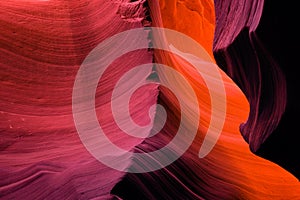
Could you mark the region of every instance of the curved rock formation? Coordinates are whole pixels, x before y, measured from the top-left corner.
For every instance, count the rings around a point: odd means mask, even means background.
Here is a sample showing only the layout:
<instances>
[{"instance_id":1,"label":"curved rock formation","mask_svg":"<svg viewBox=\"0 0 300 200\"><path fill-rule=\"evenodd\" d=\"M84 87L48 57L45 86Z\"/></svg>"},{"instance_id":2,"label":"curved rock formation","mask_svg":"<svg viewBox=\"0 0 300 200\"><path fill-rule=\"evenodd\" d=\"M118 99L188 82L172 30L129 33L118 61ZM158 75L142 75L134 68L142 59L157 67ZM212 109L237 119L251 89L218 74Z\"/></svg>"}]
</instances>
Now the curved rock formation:
<instances>
[{"instance_id":1,"label":"curved rock formation","mask_svg":"<svg viewBox=\"0 0 300 200\"><path fill-rule=\"evenodd\" d=\"M220 67L236 82L245 94L250 104L250 113L247 122L241 126L241 132L246 140L249 144L252 151L263 157L271 160L279 164L291 172L299 178L300 167L300 161L294 154L300 150L297 143L298 137L295 133L299 109L296 96L297 90L297 80L294 66L297 62L295 52L297 52L295 42L298 41L297 36L292 24L296 24L293 9L288 5L277 2L253 0L254 1L215 1L216 17L216 28L214 42L214 52L215 58Z\"/></svg>"},{"instance_id":2,"label":"curved rock formation","mask_svg":"<svg viewBox=\"0 0 300 200\"><path fill-rule=\"evenodd\" d=\"M74 125L72 110L72 90L77 72L84 59L91 50L102 41L119 32L134 28L141 27L144 19L144 12L142 3L130 3L115 1L27 1L15 1L0 2L1 9L0 14L0 76L0 111L0 199L88 199L99 198L103 199L114 198L108 193L124 174L108 167L93 158L85 148L80 140ZM131 54L132 59L128 59L126 63L121 59L115 61L112 66L115 72L132 66L152 62L152 54L146 50L140 50ZM135 140L128 140L125 144L126 135L113 130L112 140L125 148L130 148L140 142ZM136 94L141 101L148 102L156 101L156 88L149 87L150 98L143 91ZM103 98L98 97L97 109L104 109L107 105L100 102ZM98 96L104 96L106 90L100 87L97 92ZM133 116L139 118L140 112Z\"/></svg>"},{"instance_id":3,"label":"curved rock formation","mask_svg":"<svg viewBox=\"0 0 300 200\"><path fill-rule=\"evenodd\" d=\"M265 157L269 157L267 139L274 130L285 130L279 123L288 123L289 114L296 104L291 100L294 87L290 87L290 77L281 64L277 65L270 56L269 48L265 43L271 45L272 40L265 39L263 26L264 12L269 6L262 1L202 1L155 0L151 1L112 0L70 1L53 0L45 1L28 0L24 1L11 0L0 3L0 85L0 199L298 199L300 192L300 184L294 176L279 166L252 153L246 140L255 151L266 141ZM176 135L183 115L192 120L200 109L200 117L196 124L196 135L192 143L179 159L167 166L155 171L143 173L125 173L129 171L160 165L161 158L150 161L131 157L126 160L117 160L125 171L118 171L97 160L78 132L78 123L87 124L87 129L93 133L90 119L96 118L111 142L124 151L138 153L148 153L166 146ZM120 32L149 26L165 27L182 32L202 45L207 52L203 59L211 66L219 65L225 72L220 70L226 93L226 113L219 104L212 111L213 103L211 94L222 97L219 90L208 91L207 82L186 59L189 55L183 52L177 56L168 51L151 48L159 39L151 35L151 30L131 43L140 44L145 48L126 53L113 61L108 61L119 51L126 52L128 40L132 40L132 36L110 43L112 36ZM129 101L130 118L140 126L151 124L150 135L162 120L158 107L151 107L159 103L164 107L167 114L166 123L161 132L145 139L128 135L119 127L120 123L130 128L128 117L120 118L119 124L115 121L112 101L122 103L124 94L130 92L131 83L146 83L150 80L155 80L135 91ZM179 72L188 81L196 95L196 102L192 98L192 92L184 87L180 79L168 75L163 69L154 67L145 70L143 76L133 73L118 86L118 80L134 67L148 63L158 63L167 65ZM224 126L214 148L203 158L199 158L199 151L205 143L213 114L220 121L225 114ZM95 77L99 72L82 71L83 76L89 78L78 86L81 95L73 95L79 69L85 64L110 63L102 78ZM84 91L92 89L94 81L98 81L93 97L96 116L91 116L89 107L85 107L89 97ZM173 85L181 92L179 96L161 83ZM117 152L103 152L105 159L115 158ZM87 115L78 122L73 116L81 112ZM125 93L113 94L116 85ZM98 44L106 41L104 48L94 49ZM182 50L167 44L168 48L178 52ZM94 52L98 52L101 59L90 56ZM92 148L98 150L104 146L96 144ZM208 78L216 78L207 70ZM82 109L74 113L74 107L78 106ZM117 108L116 112L124 112L123 108ZM97 141L93 136L86 141ZM180 105L180 99L184 99L184 105ZM211 132L217 134L216 127ZM174 154L159 155L168 157ZM129 90L122 89L125 84ZM238 127L245 122L240 131ZM183 137L182 144L187 143Z\"/></svg>"}]
</instances>

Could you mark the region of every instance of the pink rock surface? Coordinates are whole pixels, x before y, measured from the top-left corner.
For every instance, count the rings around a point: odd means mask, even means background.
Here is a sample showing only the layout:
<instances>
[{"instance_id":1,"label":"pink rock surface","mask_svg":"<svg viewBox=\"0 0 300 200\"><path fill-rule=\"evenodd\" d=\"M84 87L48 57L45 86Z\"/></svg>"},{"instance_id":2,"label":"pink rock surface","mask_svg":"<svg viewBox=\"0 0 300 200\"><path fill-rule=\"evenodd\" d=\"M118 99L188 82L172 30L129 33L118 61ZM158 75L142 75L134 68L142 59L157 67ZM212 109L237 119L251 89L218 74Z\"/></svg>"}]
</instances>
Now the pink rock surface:
<instances>
[{"instance_id":1,"label":"pink rock surface","mask_svg":"<svg viewBox=\"0 0 300 200\"><path fill-rule=\"evenodd\" d=\"M142 27L144 12L141 2L129 3L118 1L58 1L13 1L1 2L0 21L0 58L1 72L0 105L1 109L0 116L0 147L1 151L0 158L0 199L105 199L113 197L108 193L124 174L108 167L95 160L87 151L81 142L75 128L72 113L72 90L76 74L84 58L98 43L119 32L133 28ZM151 62L153 57L146 49L131 53L131 58L125 63L121 58L114 62L111 67L117 75L128 67ZM140 101L150 104L155 102L157 91L152 85L135 94L138 101L132 101L133 113L133 118L139 118L144 108L138 105ZM126 148L131 148L138 141L128 139L124 144L125 135L121 136L116 129L110 127L112 141ZM107 92L106 88L98 87L96 103L96 110L103 110L106 105L100 102ZM116 49L108 49L112 52Z\"/></svg>"},{"instance_id":2,"label":"pink rock surface","mask_svg":"<svg viewBox=\"0 0 300 200\"><path fill-rule=\"evenodd\" d=\"M279 123L286 106L285 80L282 75L280 65L274 64L268 50L257 32L264 9L264 1L215 1L216 19L216 28L214 42L214 51L216 62L225 72L220 70L226 93L226 113L222 112L221 105L217 106L217 116L225 114L226 118L220 137L210 154L204 158L199 158L199 150L202 145L211 120L212 105L207 85L191 65L178 56L171 55L164 51L145 48L123 55L112 62L100 80L94 96L96 116L111 142L123 149L131 152L142 153L152 152L165 146L174 138L179 126L180 118L184 113L190 120L199 108L200 117L195 138L185 153L173 163L156 171L144 173L126 173L115 170L98 161L83 144L74 121L73 105L74 101L72 97L76 76L85 59L98 44L123 31L150 26L164 27L162 17L169 13L177 17L168 24L168 28L180 29L190 36L211 34L213 24L211 15L200 15L206 5L211 9L212 3L208 4L195 1L156 0L150 1L109 0L74 1L52 0L47 1L27 0L10 0L5 2L0 2L0 117L0 199L273 199L299 199L300 189L299 181L291 174L279 166L253 154L248 147L255 151L271 135ZM168 114L166 123L161 132L147 139L137 138L124 134L114 119L114 114L111 108L114 87L123 74L135 66L155 62L168 64L183 74L190 83L196 94L199 105L191 98L188 90L184 90L183 83L174 77L164 76L164 70L152 68L142 77L132 75L124 85L128 86L131 80L143 82L152 78L158 83L147 84L134 92L129 102L130 117L138 125L146 125L155 117L154 124L162 121L156 110L150 110L151 106L157 103L162 104ZM197 7L197 17L204 21L208 21L210 28L204 31L196 28L197 32L185 30L194 25L188 23L191 19L177 13L185 12L191 17L195 12L193 7ZM133 158L121 166L127 169L137 167L136 170L162 164L160 158L149 161ZM121 42L107 45L103 52L106 61L119 50L124 50L125 39ZM164 82L174 85L182 92L181 97L186 100L184 105L188 114L182 112L178 98L171 90L159 84ZM142 39L142 43L152 45L154 41L150 34ZM83 84L89 90L89 83L93 82L94 73L90 73L86 76L92 78ZM75 96L82 99L82 108L84 113L86 95L83 90L83 95ZM208 49L212 38L207 38L204 45ZM116 95L116 102L122 103L122 95ZM88 115L81 123L90 123ZM121 120L127 127L128 120ZM245 122L242 128L240 133L239 126ZM212 91L221 96L219 91ZM115 112L123 111L122 107Z\"/></svg>"}]
</instances>

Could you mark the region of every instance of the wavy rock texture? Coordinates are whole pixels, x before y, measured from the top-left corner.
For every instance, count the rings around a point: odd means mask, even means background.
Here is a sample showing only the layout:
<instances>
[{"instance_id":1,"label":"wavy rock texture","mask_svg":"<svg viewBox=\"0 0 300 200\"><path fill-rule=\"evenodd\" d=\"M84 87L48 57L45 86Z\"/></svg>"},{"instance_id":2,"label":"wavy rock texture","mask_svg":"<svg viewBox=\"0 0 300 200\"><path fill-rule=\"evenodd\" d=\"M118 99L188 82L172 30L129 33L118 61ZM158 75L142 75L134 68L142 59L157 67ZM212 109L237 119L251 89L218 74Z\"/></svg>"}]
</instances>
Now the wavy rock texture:
<instances>
[{"instance_id":1,"label":"wavy rock texture","mask_svg":"<svg viewBox=\"0 0 300 200\"><path fill-rule=\"evenodd\" d=\"M246 140L249 144L252 151L279 164L300 178L300 161L294 152L299 152L298 137L296 134L299 108L295 94L299 90L295 87L299 85L296 75L294 66L297 62L295 52L297 52L296 45L299 40L293 26L296 23L293 8L285 4L280 3L267 0L264 1L256 0L250 1L215 1L216 17L216 28L214 42L214 54L217 62L220 66L239 86L245 94L250 104L250 113L247 122L241 126L241 132Z\"/></svg>"},{"instance_id":2,"label":"wavy rock texture","mask_svg":"<svg viewBox=\"0 0 300 200\"><path fill-rule=\"evenodd\" d=\"M0 57L1 73L0 103L1 111L0 115L1 139L0 146L1 150L0 159L0 199L105 199L112 198L109 192L124 174L108 167L95 160L86 150L80 140L75 128L72 113L72 90L76 73L87 54L99 43L105 39L119 32L133 28L142 27L144 12L141 2L133 3L114 1L97 1L15 1L1 2L0 21L0 42L1 50ZM152 62L152 54L146 50L133 52L125 63L121 58L115 61L112 67L117 74L121 74L127 67ZM111 127L113 134L110 139L123 147L129 149L140 141L130 140ZM136 94L140 100L149 103L156 101L157 90L152 86ZM108 106L106 102L101 101L108 92L100 87L97 91L96 110L103 110ZM140 112L133 110L135 119L140 117L142 109L135 102L133 106ZM111 76L112 84L115 76Z\"/></svg>"},{"instance_id":3,"label":"wavy rock texture","mask_svg":"<svg viewBox=\"0 0 300 200\"><path fill-rule=\"evenodd\" d=\"M243 135L253 151L256 151L277 126L281 118L286 106L286 82L283 73L272 59L272 58L264 48L262 43L257 35L255 31L257 28L262 12L264 1L245 1L238 4L233 1L224 2L220 3L216 1L216 10L228 10L228 12L216 12L220 15L216 16L217 22L216 31L216 35L214 43L214 48L220 63L227 66L226 70L231 77L238 83L247 96L250 104L250 114L246 124L241 127L241 131Z\"/></svg>"},{"instance_id":4,"label":"wavy rock texture","mask_svg":"<svg viewBox=\"0 0 300 200\"><path fill-rule=\"evenodd\" d=\"M155 172L144 174L128 174L116 186L112 192L126 199L136 198L141 199L253 199L281 199L290 198L295 199L299 198L299 183L296 178L275 164L258 157L251 153L246 142L239 131L239 125L248 119L248 104L241 92L227 75L223 73L223 78L225 82L228 101L227 106L226 120L222 134L215 148L206 158L202 159L197 158L197 153L205 135L209 122L210 108L209 97L205 88L205 84L201 78L197 77L197 73L191 69L189 65L165 52L159 51L155 51L155 61L165 63L184 73L186 71L187 75L194 85L197 94L201 94L198 98L200 105L201 115L198 133L194 143L188 151L179 159L171 165L161 170ZM204 2L194 1L194 3L181 1L176 3L176 1L153 1L150 5L151 15L154 26L162 26L182 31L188 34L193 31L199 31L198 26L188 26L189 18L175 18L180 14L182 16L188 16L195 12L193 8L198 6L198 10L213 9ZM160 143L150 140L145 140L143 144L138 146L138 152L145 151L151 151L162 146L164 140L168 140L168 136L172 138L177 126L164 129L164 137L159 138ZM176 104L172 106L175 97L163 88L160 87L159 102L171 110L179 112ZM204 44L211 39L213 29L209 29L199 34L189 34L197 41ZM210 20L213 15L208 16L200 12L199 15L203 17L205 16L209 19L202 19L203 24L207 23L207 27L211 27L215 24ZM177 113L171 121L175 124L178 123ZM234 25L227 30L236 31ZM164 78L163 73L158 72L160 78ZM205 46L208 52L213 51L207 46ZM250 102L250 116L252 105ZM171 82L177 82L173 80L167 80ZM203 37L206 33L208 37ZM169 16L175 16L170 19ZM189 27L186 31L185 27ZM258 23L259 19L255 22Z\"/></svg>"},{"instance_id":5,"label":"wavy rock texture","mask_svg":"<svg viewBox=\"0 0 300 200\"><path fill-rule=\"evenodd\" d=\"M300 185L296 178L279 166L255 155L250 151L246 139L253 150L257 150L277 126L286 106L284 84L290 80L282 78L280 66L269 64L268 51L255 31L259 27L261 15L264 11L264 2L218 1L178 1L172 0L134 1L81 0L77 1L11 1L1 2L0 21L0 62L1 68L0 111L0 199L7 199L299 199ZM149 123L148 109L152 104L159 103L164 106L168 114L167 122L161 133L144 140L131 137L123 133L113 120L110 98L113 87L124 72L137 65L154 62L166 64L181 72L189 81L197 95L200 112L199 128L194 142L180 158L170 165L154 172L138 174L119 172L104 165L91 156L80 140L75 127L72 114L72 90L76 74L84 59L95 46L109 37L122 31L150 25L174 29L184 33L196 40L205 48L209 55L213 56L213 39L216 62L225 70L220 72L225 83L227 103L226 119L222 133L215 147L209 155L201 159L197 156L210 122L211 104L208 90L204 81L190 64L183 59L165 51L146 49L135 51L120 57L112 63L96 92L95 106L99 121L107 132L110 140L124 149L140 153L156 150L167 144L176 134L181 115L177 97L168 89L158 84L147 85L135 92L130 102L131 116L137 123L143 125ZM181 84L175 79L165 77L162 70L149 69L148 76L142 77L143 81L154 76L171 84ZM195 111L196 103L187 99L187 108L191 116ZM122 42L116 49L115 44L108 45L106 53L111 54L117 49L122 49ZM264 78L265 70L269 70L279 82ZM281 104L272 98L280 92ZM182 96L186 98L189 94L182 89ZM263 57L259 59L254 52L260 52ZM251 56L251 63L246 62L247 58L242 56ZM265 89L269 85L272 90L267 94ZM242 127L242 135L238 126L247 121ZM245 52L237 51L242 45ZM151 42L148 37L143 42ZM266 115L270 121L264 121ZM266 64L268 68L260 68Z\"/></svg>"}]
</instances>

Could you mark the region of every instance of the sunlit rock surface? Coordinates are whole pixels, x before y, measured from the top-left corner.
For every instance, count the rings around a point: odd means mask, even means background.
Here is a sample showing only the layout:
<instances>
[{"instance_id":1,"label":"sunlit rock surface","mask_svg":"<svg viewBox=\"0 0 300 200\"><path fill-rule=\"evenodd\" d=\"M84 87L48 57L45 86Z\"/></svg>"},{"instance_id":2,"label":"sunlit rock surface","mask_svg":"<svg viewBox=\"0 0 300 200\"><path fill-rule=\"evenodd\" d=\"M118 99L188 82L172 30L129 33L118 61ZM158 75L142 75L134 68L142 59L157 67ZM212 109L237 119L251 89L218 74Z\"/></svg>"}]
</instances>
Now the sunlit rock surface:
<instances>
[{"instance_id":1,"label":"sunlit rock surface","mask_svg":"<svg viewBox=\"0 0 300 200\"><path fill-rule=\"evenodd\" d=\"M259 35L264 33L263 25L264 13L270 5L262 1L245 2L239 1L178 1L172 0L134 1L110 1L104 0L80 1L1 1L0 22L0 195L0 199L299 199L300 185L297 179L283 168L252 153L249 146L255 151L270 136L280 123L289 121L289 114L284 114L285 120L279 121L286 109L293 110L294 101L289 101L289 96L293 93L286 90L285 85L289 86L290 76L284 77L282 71L291 74L283 66L270 56L271 52L265 45L273 42ZM97 88L95 96L95 106L98 119L112 142L124 149L140 153L154 151L166 145L176 134L180 120L181 112L177 97L165 87L159 85L159 80L181 87L177 79L166 77L163 70L149 69L149 74L141 80L156 79L158 83L146 85L135 92L130 102L131 117L137 124L144 125L149 123L149 119L155 112L147 113L151 105L158 103L163 105L168 114L166 125L160 133L145 140L128 136L119 129L113 118L110 100L114 86L122 75L131 68L138 65L155 62L171 66L185 76L197 95L198 105L192 100L186 99L188 115L192 116L198 107L200 111L199 127L194 142L182 156L169 166L153 172L137 174L121 172L110 168L98 161L90 154L82 143L75 127L72 110L72 92L76 75L85 58L99 43L122 31L148 26L164 27L179 31L189 36L202 45L210 57L210 62L219 64L226 91L226 119L220 137L212 151L204 158L199 158L198 154L209 126L211 117L211 106L210 94L202 77L184 59L167 52L150 48L151 41L156 38L146 37L143 42L149 43L149 48L131 52L116 59L105 73L105 77ZM106 53L111 54L124 47L122 43L108 45ZM188 90L180 89L183 97L189 96ZM154 119L161 120L157 114Z\"/></svg>"}]
</instances>

